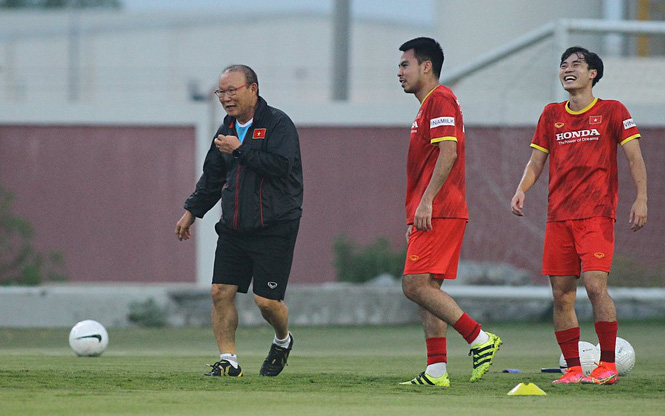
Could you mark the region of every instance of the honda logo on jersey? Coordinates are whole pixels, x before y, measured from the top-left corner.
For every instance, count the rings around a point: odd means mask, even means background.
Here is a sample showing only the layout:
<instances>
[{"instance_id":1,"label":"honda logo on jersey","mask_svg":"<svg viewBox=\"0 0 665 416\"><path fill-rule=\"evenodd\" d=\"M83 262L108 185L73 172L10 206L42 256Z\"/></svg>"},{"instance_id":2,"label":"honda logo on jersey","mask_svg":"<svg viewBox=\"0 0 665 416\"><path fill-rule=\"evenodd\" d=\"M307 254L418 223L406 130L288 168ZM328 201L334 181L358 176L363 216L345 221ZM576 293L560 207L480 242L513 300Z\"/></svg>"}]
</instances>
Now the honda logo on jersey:
<instances>
[{"instance_id":1,"label":"honda logo on jersey","mask_svg":"<svg viewBox=\"0 0 665 416\"><path fill-rule=\"evenodd\" d=\"M583 138L593 136L600 136L599 130L595 129L586 129L577 131L558 133L556 135L556 140L558 141L571 139L578 138Z\"/></svg>"}]
</instances>

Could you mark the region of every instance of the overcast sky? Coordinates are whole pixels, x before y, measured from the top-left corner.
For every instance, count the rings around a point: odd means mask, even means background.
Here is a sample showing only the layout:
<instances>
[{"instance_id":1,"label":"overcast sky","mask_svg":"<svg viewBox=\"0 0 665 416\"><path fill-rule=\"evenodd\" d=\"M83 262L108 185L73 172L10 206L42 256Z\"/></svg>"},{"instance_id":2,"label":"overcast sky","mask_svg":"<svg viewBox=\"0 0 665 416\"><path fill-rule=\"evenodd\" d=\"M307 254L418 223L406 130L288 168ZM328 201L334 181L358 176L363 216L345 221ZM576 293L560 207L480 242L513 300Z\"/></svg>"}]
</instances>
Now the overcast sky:
<instances>
[{"instance_id":1,"label":"overcast sky","mask_svg":"<svg viewBox=\"0 0 665 416\"><path fill-rule=\"evenodd\" d=\"M270 11L302 11L331 12L334 0L121 0L125 10L130 11L144 12L154 10L213 10L217 11L226 10L230 12L263 10ZM351 0L353 15L359 17L374 17L413 22L432 23L434 10L433 0L411 0L407 1L389 0Z\"/></svg>"}]
</instances>

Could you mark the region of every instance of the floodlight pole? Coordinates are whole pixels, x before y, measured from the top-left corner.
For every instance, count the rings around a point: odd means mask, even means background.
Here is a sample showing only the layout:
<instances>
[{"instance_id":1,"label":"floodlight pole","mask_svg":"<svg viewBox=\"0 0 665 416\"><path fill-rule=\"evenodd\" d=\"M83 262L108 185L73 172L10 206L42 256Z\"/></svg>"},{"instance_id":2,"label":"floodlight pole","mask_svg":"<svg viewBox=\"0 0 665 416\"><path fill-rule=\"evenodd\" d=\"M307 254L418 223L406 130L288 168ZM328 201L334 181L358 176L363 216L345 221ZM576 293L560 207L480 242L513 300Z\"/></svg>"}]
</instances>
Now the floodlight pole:
<instances>
[{"instance_id":1,"label":"floodlight pole","mask_svg":"<svg viewBox=\"0 0 665 416\"><path fill-rule=\"evenodd\" d=\"M348 101L349 97L349 72L350 30L351 8L351 0L335 0L333 14L332 18L333 22L333 35L332 42L333 58L331 67L332 73L332 99L335 101Z\"/></svg>"},{"instance_id":2,"label":"floodlight pole","mask_svg":"<svg viewBox=\"0 0 665 416\"><path fill-rule=\"evenodd\" d=\"M620 21L624 20L624 9L625 5L624 0L603 0L603 16L605 21ZM622 51L623 41L623 35L616 33L610 33L605 36L605 53L610 56L620 56Z\"/></svg>"},{"instance_id":3,"label":"floodlight pole","mask_svg":"<svg viewBox=\"0 0 665 416\"><path fill-rule=\"evenodd\" d=\"M80 45L81 39L80 16L80 12L71 6L70 7L70 24L68 42L68 97L70 102L75 102L79 101L80 95Z\"/></svg>"},{"instance_id":4,"label":"floodlight pole","mask_svg":"<svg viewBox=\"0 0 665 416\"><path fill-rule=\"evenodd\" d=\"M557 58L569 47L573 45L569 45L569 32L570 28L569 21L565 20L561 20L557 22L554 33L555 44L557 48L554 54L554 63L553 68L558 68L560 63ZM564 102L567 98L567 92L564 90L557 74L554 78L553 91L553 97L555 97L555 102Z\"/></svg>"}]
</instances>

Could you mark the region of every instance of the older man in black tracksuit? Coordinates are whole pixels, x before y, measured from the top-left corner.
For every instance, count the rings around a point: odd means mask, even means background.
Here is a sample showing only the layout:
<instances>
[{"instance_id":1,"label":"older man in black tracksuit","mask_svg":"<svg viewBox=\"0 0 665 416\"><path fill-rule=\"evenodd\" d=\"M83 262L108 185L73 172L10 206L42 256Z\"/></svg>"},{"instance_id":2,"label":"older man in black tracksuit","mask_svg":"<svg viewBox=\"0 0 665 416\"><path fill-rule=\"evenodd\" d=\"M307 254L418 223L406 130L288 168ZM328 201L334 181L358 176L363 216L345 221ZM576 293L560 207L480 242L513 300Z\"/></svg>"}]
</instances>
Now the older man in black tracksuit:
<instances>
[{"instance_id":1,"label":"older man in black tracksuit","mask_svg":"<svg viewBox=\"0 0 665 416\"><path fill-rule=\"evenodd\" d=\"M303 185L301 159L298 134L293 123L285 113L268 105L259 94L258 80L254 71L246 65L231 65L222 72L216 93L227 114L216 134L203 166L203 173L196 185L196 189L185 202L185 213L177 223L175 232L179 240L190 239L190 228L196 217L201 218L222 198L222 217L215 227L219 236L217 245L212 283L212 324L220 353L220 359L206 375L239 377L243 375L235 350L235 334L238 324L238 314L234 301L237 292L246 294L253 279L254 299L264 318L274 327L275 335L268 355L259 372L264 376L276 376L283 370L293 345L293 338L288 328L288 310L283 301L291 267L295 243L302 211Z\"/></svg>"}]
</instances>

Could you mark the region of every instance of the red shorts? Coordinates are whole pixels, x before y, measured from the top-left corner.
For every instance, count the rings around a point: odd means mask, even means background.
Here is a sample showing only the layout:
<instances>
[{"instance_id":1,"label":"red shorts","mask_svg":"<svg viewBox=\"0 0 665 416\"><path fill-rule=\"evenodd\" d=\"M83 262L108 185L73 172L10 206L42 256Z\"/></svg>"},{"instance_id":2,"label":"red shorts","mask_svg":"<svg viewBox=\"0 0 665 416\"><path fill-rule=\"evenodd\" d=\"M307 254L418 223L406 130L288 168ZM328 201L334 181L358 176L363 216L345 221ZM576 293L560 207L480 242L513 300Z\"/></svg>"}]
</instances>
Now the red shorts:
<instances>
[{"instance_id":1,"label":"red shorts","mask_svg":"<svg viewBox=\"0 0 665 416\"><path fill-rule=\"evenodd\" d=\"M601 271L609 273L614 250L614 219L606 217L594 217L589 219L548 222L546 226L543 259L543 274L553 276L580 276L581 271Z\"/></svg>"},{"instance_id":2,"label":"red shorts","mask_svg":"<svg viewBox=\"0 0 665 416\"><path fill-rule=\"evenodd\" d=\"M413 228L409 238L404 271L404 275L429 274L438 279L456 279L462 243L467 221L463 219L432 219L432 229L428 231L420 231Z\"/></svg>"}]
</instances>

